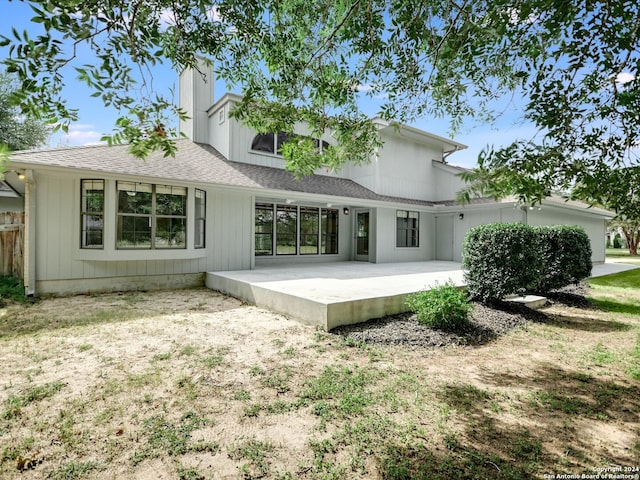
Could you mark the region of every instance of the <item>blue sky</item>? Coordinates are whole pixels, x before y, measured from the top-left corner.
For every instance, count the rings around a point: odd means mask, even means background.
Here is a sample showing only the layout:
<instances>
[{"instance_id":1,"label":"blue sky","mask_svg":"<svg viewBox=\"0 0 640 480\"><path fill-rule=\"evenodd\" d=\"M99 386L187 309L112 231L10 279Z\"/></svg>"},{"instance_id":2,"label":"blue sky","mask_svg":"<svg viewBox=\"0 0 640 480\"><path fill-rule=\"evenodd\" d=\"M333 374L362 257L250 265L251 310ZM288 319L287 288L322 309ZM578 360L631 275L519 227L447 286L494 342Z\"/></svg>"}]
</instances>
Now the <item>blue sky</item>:
<instances>
[{"instance_id":1,"label":"blue sky","mask_svg":"<svg viewBox=\"0 0 640 480\"><path fill-rule=\"evenodd\" d=\"M57 133L50 139L50 146L74 146L98 143L101 136L112 131L118 112L103 105L100 99L91 97L91 91L83 84L76 80L74 70L68 69L66 73L67 86L63 94L71 107L79 109L79 120L70 126L68 135ZM467 167L475 166L478 153L487 145L499 146L509 143L517 138L530 138L536 133L531 125L519 122L521 115L522 101L516 98L507 105L504 113L494 125L469 124L464 126L454 137L456 141L468 145L468 149L455 153L448 159L450 163ZM10 36L12 26L19 31L26 30L37 32L40 26L31 24L30 19L33 15L29 6L21 2L10 2L6 0L0 0L0 16L3 20L0 25L0 34ZM161 66L154 73L154 88L161 92L168 92L171 88L177 93L177 74L168 67ZM410 125L444 137L450 137L448 121L444 119L424 118ZM376 104L365 101L362 106L366 114L376 116ZM224 92L224 85L218 81L215 86L215 97L219 98ZM0 57L8 56L8 49L0 49Z\"/></svg>"}]
</instances>

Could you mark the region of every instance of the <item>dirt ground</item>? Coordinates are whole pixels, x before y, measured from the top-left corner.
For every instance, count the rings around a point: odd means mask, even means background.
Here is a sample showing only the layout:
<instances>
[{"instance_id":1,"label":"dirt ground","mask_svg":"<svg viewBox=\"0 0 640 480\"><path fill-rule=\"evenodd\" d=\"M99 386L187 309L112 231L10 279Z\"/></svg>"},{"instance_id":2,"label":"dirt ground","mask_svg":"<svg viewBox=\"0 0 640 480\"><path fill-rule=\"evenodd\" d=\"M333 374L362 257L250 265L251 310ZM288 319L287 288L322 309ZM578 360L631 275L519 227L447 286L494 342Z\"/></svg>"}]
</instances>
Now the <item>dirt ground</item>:
<instances>
[{"instance_id":1,"label":"dirt ground","mask_svg":"<svg viewBox=\"0 0 640 480\"><path fill-rule=\"evenodd\" d=\"M361 345L205 289L50 298L31 305L13 305L0 309L0 478L129 478L134 479L267 478L405 478L453 478L456 471L461 478L523 478L562 473L589 473L613 465L640 467L640 383L627 373L638 365L629 353L638 348L639 315L613 314L556 304L543 310L549 321L527 324L481 346L416 349Z\"/></svg>"}]
</instances>

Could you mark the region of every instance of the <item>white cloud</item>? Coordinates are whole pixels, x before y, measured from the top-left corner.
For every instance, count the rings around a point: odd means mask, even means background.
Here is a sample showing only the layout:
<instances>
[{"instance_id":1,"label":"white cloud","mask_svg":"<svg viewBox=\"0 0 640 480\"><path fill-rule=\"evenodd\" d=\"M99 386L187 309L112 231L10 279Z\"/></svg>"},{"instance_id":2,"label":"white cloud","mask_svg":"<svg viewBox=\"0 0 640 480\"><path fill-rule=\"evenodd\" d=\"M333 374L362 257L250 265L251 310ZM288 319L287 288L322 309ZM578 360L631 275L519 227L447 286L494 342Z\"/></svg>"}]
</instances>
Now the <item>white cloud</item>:
<instances>
[{"instance_id":1,"label":"white cloud","mask_svg":"<svg viewBox=\"0 0 640 480\"><path fill-rule=\"evenodd\" d=\"M72 124L67 133L62 135L61 141L65 144L71 146L81 146L101 144L100 139L103 135L99 131L95 130L95 126L91 124Z\"/></svg>"},{"instance_id":2,"label":"white cloud","mask_svg":"<svg viewBox=\"0 0 640 480\"><path fill-rule=\"evenodd\" d=\"M621 72L615 77L615 82L621 85L623 85L632 81L635 79L635 75L633 73L627 72Z\"/></svg>"},{"instance_id":3,"label":"white cloud","mask_svg":"<svg viewBox=\"0 0 640 480\"><path fill-rule=\"evenodd\" d=\"M166 8L162 10L160 17L160 24L162 28L166 28L172 26L176 24L175 13L171 8ZM213 6L208 9L206 14L208 19L212 22L217 22L222 20L219 14L219 10L217 6Z\"/></svg>"},{"instance_id":4,"label":"white cloud","mask_svg":"<svg viewBox=\"0 0 640 480\"><path fill-rule=\"evenodd\" d=\"M171 9L167 8L163 9L160 15L160 21L161 27L165 28L169 26L175 25L175 17L174 13Z\"/></svg>"},{"instance_id":5,"label":"white cloud","mask_svg":"<svg viewBox=\"0 0 640 480\"><path fill-rule=\"evenodd\" d=\"M506 12L509 17L509 21L512 25L516 25L520 23L527 24L525 25L530 25L534 23L538 20L539 16L531 12L525 19L521 20L520 17L521 15L520 10L514 7L509 7Z\"/></svg>"}]
</instances>

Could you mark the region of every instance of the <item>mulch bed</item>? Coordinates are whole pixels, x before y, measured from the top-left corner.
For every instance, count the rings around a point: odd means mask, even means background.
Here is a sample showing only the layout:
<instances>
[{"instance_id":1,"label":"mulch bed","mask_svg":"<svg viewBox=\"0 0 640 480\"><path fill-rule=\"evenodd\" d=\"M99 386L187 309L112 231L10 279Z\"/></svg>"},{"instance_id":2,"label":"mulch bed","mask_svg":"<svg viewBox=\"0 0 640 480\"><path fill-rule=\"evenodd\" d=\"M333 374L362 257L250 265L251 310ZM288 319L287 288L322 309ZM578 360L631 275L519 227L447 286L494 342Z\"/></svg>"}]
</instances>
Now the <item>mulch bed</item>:
<instances>
[{"instance_id":1,"label":"mulch bed","mask_svg":"<svg viewBox=\"0 0 640 480\"><path fill-rule=\"evenodd\" d=\"M384 317L357 324L338 327L330 332L352 341L375 345L395 345L413 348L430 348L457 345L481 345L520 326L526 325L529 321L544 322L549 318L544 312L531 309L523 305L506 302L497 302L490 305L473 303L473 310L468 325L462 330L451 332L433 329L419 323L414 313L403 313ZM549 293L547 297L552 302L580 308L593 308L585 297L589 287L583 284L577 284Z\"/></svg>"}]
</instances>

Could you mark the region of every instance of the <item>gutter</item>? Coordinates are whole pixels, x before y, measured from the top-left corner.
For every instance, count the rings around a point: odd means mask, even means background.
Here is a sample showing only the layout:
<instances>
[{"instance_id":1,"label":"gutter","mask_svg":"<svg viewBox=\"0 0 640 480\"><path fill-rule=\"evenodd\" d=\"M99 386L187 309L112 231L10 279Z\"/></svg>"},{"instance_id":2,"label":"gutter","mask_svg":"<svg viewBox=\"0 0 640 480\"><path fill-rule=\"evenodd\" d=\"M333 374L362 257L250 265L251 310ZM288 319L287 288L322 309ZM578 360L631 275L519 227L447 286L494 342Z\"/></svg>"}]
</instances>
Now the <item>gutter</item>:
<instances>
[{"instance_id":1,"label":"gutter","mask_svg":"<svg viewBox=\"0 0 640 480\"><path fill-rule=\"evenodd\" d=\"M36 290L36 185L32 170L29 169L25 171L25 193L24 198L25 220L24 249L23 253L24 263L24 270L23 274L25 294L28 298L35 296Z\"/></svg>"}]
</instances>

